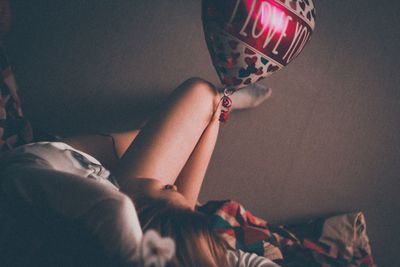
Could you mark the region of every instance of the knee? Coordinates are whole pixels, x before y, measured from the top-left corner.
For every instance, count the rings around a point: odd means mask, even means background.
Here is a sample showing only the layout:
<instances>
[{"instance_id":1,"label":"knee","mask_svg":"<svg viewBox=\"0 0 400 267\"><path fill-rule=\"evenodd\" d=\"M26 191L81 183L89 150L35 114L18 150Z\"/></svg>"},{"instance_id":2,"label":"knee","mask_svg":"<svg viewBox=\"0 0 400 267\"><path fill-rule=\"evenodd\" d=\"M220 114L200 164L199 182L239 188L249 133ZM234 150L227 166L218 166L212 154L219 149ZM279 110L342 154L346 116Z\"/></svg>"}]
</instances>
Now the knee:
<instances>
[{"instance_id":1,"label":"knee","mask_svg":"<svg viewBox=\"0 0 400 267\"><path fill-rule=\"evenodd\" d=\"M203 102L209 100L213 105L213 107L216 107L220 99L220 95L216 87L210 82L204 79L197 77L192 77L183 82L181 86L178 86L181 88L185 91L196 96L196 98Z\"/></svg>"},{"instance_id":2,"label":"knee","mask_svg":"<svg viewBox=\"0 0 400 267\"><path fill-rule=\"evenodd\" d=\"M201 85L210 87L211 88L216 91L217 90L215 86L210 82L202 78L198 77L192 77L183 82L186 84L188 84L192 86L197 86Z\"/></svg>"},{"instance_id":3,"label":"knee","mask_svg":"<svg viewBox=\"0 0 400 267\"><path fill-rule=\"evenodd\" d=\"M187 110L192 116L198 120L202 120L206 125L210 123L210 120L214 121L216 116L218 115L218 111L220 108L219 101L220 103L221 96L213 84L201 78L195 77L188 79L178 86L172 93L166 103L167 107L176 105L180 106L181 110Z\"/></svg>"}]
</instances>

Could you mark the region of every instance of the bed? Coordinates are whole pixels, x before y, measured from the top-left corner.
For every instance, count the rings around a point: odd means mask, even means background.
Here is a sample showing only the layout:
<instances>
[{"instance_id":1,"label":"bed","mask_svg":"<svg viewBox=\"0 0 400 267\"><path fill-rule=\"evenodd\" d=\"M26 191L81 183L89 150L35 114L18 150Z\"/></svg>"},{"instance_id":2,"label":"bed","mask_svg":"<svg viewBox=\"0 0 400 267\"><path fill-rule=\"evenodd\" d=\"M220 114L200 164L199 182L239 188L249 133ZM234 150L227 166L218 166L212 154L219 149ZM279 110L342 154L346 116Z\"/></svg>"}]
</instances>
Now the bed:
<instances>
[{"instance_id":1,"label":"bed","mask_svg":"<svg viewBox=\"0 0 400 267\"><path fill-rule=\"evenodd\" d=\"M69 194L65 189L71 186L71 180L60 181L50 186L39 180L35 181L18 180L18 176L10 180L1 178L0 211L0 257L5 266L24 266L28 265L53 266L97 266L126 265L134 264L134 258L143 236L134 206L126 204L126 197L118 191L104 190L109 193L106 201L100 197L89 197L94 185L79 186L81 198L58 198ZM210 216L214 227L225 239L232 249L229 255L232 265L241 266L298 266L375 266L366 230L366 222L362 212L335 215L331 217L314 219L298 225L270 225L263 219L256 217L239 203L231 200L224 201L211 201L198 207L198 210ZM0 112L0 151L7 151L26 143L41 140L50 140L51 136L33 130L23 113L12 71L2 49L0 55L1 79ZM115 199L123 200L115 203Z\"/></svg>"}]
</instances>

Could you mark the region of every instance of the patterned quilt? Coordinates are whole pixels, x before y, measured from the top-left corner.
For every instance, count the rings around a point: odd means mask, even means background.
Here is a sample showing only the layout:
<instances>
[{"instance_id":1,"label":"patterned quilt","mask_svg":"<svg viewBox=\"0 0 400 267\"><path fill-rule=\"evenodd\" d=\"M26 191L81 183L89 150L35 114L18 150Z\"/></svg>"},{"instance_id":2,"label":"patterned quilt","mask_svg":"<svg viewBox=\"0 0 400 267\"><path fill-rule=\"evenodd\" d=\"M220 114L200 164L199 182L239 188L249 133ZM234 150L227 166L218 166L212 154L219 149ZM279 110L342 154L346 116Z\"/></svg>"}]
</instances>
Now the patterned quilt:
<instances>
[{"instance_id":1,"label":"patterned quilt","mask_svg":"<svg viewBox=\"0 0 400 267\"><path fill-rule=\"evenodd\" d=\"M367 234L365 218L362 212L345 214L312 220L302 224L290 225L271 225L266 221L255 216L236 201L226 200L228 201L211 201L202 206L198 207L198 210L210 216L213 227L217 230L233 249L240 249L247 252L251 252L269 258L281 266L296 267L375 267Z\"/></svg>"},{"instance_id":2,"label":"patterned quilt","mask_svg":"<svg viewBox=\"0 0 400 267\"><path fill-rule=\"evenodd\" d=\"M21 102L18 95L17 84L10 65L5 55L3 47L0 46L0 119L0 151L8 150L16 146L30 142L32 139L32 132L30 124L24 117L21 106Z\"/></svg>"}]
</instances>

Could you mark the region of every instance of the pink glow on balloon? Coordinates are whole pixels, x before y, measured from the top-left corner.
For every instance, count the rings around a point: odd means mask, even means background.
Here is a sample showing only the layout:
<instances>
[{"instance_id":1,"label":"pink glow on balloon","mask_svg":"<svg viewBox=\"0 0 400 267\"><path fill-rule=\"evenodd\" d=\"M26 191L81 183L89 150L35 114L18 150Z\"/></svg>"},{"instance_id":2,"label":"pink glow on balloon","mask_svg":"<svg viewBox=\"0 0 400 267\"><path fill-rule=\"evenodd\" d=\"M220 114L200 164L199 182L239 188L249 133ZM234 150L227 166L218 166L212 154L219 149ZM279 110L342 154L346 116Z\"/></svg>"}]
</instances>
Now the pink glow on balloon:
<instances>
[{"instance_id":1,"label":"pink glow on balloon","mask_svg":"<svg viewBox=\"0 0 400 267\"><path fill-rule=\"evenodd\" d=\"M263 1L259 2L256 0L244 0L245 7L250 14L251 11L251 16L254 21L258 23L257 28L260 30L264 31L270 28L276 33L280 33L284 30L285 26L286 15L281 6L277 4L273 1ZM256 4L260 8L255 8Z\"/></svg>"},{"instance_id":2,"label":"pink glow on balloon","mask_svg":"<svg viewBox=\"0 0 400 267\"><path fill-rule=\"evenodd\" d=\"M273 11L272 12L272 16L268 14L265 10L265 8L263 8L263 10L261 18L261 23L263 26L270 25L271 25L274 30L278 33L280 33L283 31L284 27L284 23L285 13L281 10L280 10L276 7L272 7Z\"/></svg>"}]
</instances>

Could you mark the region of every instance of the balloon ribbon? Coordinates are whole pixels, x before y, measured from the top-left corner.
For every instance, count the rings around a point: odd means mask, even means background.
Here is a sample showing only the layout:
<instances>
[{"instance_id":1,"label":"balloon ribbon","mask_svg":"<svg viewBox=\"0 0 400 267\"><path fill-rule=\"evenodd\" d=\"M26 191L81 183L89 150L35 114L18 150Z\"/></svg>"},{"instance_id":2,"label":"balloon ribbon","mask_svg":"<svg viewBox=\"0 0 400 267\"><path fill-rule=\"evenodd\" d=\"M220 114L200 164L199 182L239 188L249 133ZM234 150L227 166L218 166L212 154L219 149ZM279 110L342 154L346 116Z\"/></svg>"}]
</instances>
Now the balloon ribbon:
<instances>
[{"instance_id":1,"label":"balloon ribbon","mask_svg":"<svg viewBox=\"0 0 400 267\"><path fill-rule=\"evenodd\" d=\"M229 112L231 108L232 104L232 100L228 97L234 92L231 90L225 89L224 92L224 94L221 99L222 105L219 121L223 123L227 122L229 116Z\"/></svg>"}]
</instances>

